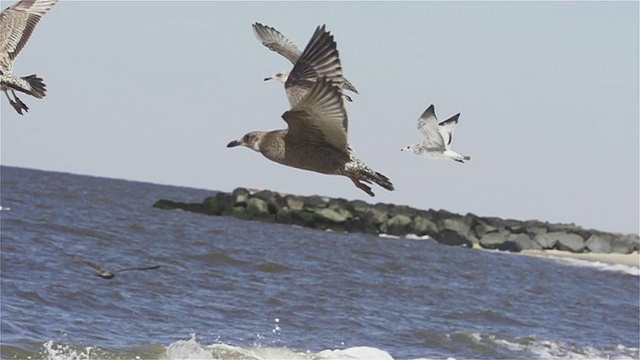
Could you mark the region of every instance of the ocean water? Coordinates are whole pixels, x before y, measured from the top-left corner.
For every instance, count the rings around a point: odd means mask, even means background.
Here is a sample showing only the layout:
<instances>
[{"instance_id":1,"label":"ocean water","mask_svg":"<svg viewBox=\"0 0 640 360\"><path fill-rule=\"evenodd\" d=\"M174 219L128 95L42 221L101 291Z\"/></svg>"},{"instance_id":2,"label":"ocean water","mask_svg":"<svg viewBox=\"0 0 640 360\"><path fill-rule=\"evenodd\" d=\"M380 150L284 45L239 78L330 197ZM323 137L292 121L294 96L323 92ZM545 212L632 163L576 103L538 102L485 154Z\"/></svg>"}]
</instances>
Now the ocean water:
<instances>
[{"instance_id":1,"label":"ocean water","mask_svg":"<svg viewBox=\"0 0 640 360\"><path fill-rule=\"evenodd\" d=\"M7 167L1 167L0 349L2 359L362 359L595 358L638 359L639 353L640 316L638 267L557 260L439 245L431 240L334 233L277 224L268 224L151 208L158 198L199 202L216 191L210 191ZM123 272L110 281L96 276L91 268L64 253L82 256L107 268L160 265L158 270Z\"/></svg>"}]
</instances>

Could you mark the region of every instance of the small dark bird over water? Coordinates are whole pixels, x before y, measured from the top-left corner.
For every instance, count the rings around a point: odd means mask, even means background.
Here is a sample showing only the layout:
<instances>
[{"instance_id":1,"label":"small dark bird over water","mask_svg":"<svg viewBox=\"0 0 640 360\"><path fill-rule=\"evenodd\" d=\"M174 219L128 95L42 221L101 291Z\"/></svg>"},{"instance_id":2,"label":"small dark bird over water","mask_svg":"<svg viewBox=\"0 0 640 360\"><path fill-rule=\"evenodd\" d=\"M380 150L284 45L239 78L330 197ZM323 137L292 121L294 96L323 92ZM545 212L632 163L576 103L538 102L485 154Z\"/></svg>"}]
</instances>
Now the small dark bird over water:
<instances>
[{"instance_id":1,"label":"small dark bird over water","mask_svg":"<svg viewBox=\"0 0 640 360\"><path fill-rule=\"evenodd\" d=\"M85 264L93 268L97 273L95 275L109 280L114 278L117 274L126 271L135 271L133 270L140 271L151 270L160 268L160 265L158 265L147 267L139 267L125 268L111 271L107 270L92 262L76 255L73 255L65 253L67 255L73 257L77 261Z\"/></svg>"}]
</instances>

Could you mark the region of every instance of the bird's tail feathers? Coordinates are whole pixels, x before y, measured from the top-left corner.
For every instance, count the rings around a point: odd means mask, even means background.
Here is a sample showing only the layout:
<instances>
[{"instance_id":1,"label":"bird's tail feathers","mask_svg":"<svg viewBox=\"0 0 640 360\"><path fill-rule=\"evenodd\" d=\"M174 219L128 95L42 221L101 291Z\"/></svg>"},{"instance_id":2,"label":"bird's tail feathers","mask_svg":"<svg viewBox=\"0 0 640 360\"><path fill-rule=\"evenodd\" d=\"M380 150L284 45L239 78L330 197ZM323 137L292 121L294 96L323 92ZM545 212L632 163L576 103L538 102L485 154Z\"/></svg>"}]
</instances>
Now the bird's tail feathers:
<instances>
[{"instance_id":1,"label":"bird's tail feathers","mask_svg":"<svg viewBox=\"0 0 640 360\"><path fill-rule=\"evenodd\" d=\"M32 74L21 78L28 83L30 88L29 91L24 91L27 93L35 97L36 98L41 99L46 96L46 86L42 78L34 74Z\"/></svg>"},{"instance_id":2,"label":"bird's tail feathers","mask_svg":"<svg viewBox=\"0 0 640 360\"><path fill-rule=\"evenodd\" d=\"M389 178L382 174L378 172L372 171L371 169L367 169L360 172L362 178L361 180L368 183L374 183L389 191L393 191L394 187Z\"/></svg>"}]
</instances>

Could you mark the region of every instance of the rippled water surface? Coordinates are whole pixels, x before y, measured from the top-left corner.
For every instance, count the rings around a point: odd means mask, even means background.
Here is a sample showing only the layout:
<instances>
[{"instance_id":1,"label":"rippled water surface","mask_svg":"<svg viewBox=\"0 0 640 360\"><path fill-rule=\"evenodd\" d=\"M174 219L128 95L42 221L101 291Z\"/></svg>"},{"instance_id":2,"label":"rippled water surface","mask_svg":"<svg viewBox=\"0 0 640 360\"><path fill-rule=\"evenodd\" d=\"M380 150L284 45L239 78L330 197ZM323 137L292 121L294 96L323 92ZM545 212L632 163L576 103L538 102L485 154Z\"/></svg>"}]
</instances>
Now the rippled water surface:
<instances>
[{"instance_id":1,"label":"rippled water surface","mask_svg":"<svg viewBox=\"0 0 640 360\"><path fill-rule=\"evenodd\" d=\"M158 198L198 202L215 192L7 167L1 167L1 358L234 358L241 359L282 358L320 359L331 358L524 358L537 357L638 358L640 313L638 268L602 267L561 263L547 259L445 246L429 240L396 239L358 234L340 234L302 228L155 209L151 206ZM121 273L110 281L94 276L93 269L64 254L78 254L107 268L160 265L158 270Z\"/></svg>"}]
</instances>

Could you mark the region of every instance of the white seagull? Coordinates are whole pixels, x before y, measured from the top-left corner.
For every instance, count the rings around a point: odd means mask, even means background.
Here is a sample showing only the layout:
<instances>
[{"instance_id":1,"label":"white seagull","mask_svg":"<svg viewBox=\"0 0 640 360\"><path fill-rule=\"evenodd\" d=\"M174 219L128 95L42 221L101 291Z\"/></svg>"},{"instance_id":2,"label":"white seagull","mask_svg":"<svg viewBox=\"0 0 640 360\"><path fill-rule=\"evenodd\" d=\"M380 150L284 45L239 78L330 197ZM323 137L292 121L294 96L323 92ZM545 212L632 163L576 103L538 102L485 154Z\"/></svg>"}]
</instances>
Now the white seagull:
<instances>
[{"instance_id":1,"label":"white seagull","mask_svg":"<svg viewBox=\"0 0 640 360\"><path fill-rule=\"evenodd\" d=\"M46 88L43 79L34 74L22 78L12 74L13 62L25 45L42 16L56 4L58 0L22 0L3 10L0 14L0 90L4 92L9 102L19 115L23 115L23 110L28 113L29 107L16 96L15 91L23 92L36 98L41 99L45 97ZM9 95L9 91L13 96L13 100Z\"/></svg>"},{"instance_id":2,"label":"white seagull","mask_svg":"<svg viewBox=\"0 0 640 360\"><path fill-rule=\"evenodd\" d=\"M302 53L296 45L289 40L276 29L256 22L252 25L253 31L256 37L264 46L288 59L295 66ZM279 71L263 80L266 81L274 79L285 85L290 75L290 71ZM358 93L357 89L345 78L343 78L344 81L342 87L343 89ZM352 101L351 97L345 94L343 96L346 101ZM308 85L310 89L312 84Z\"/></svg>"},{"instance_id":3,"label":"white seagull","mask_svg":"<svg viewBox=\"0 0 640 360\"><path fill-rule=\"evenodd\" d=\"M470 156L461 155L450 149L453 133L458 121L460 114L459 113L444 121L439 124L435 113L435 109L433 103L422 114L418 121L417 128L422 132L425 137L424 141L419 144L410 145L400 150L409 151L419 155L441 160L450 159L462 163L466 160L471 160Z\"/></svg>"}]
</instances>

